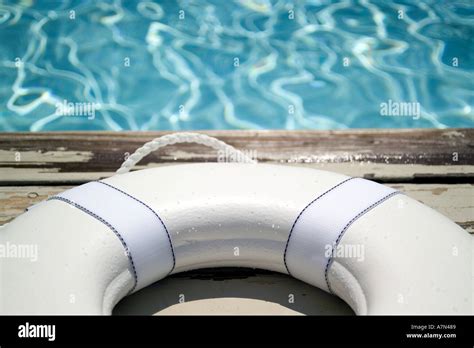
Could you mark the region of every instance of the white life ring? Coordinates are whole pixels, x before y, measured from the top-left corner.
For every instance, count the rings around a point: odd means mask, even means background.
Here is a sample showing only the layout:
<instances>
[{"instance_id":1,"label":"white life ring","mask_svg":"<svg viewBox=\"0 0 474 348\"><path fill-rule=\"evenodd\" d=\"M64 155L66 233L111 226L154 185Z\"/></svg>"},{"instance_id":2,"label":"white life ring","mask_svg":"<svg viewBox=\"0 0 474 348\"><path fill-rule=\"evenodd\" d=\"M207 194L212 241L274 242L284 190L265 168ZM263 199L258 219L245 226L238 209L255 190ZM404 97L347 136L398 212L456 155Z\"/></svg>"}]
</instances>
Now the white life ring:
<instances>
[{"instance_id":1,"label":"white life ring","mask_svg":"<svg viewBox=\"0 0 474 348\"><path fill-rule=\"evenodd\" d=\"M472 280L473 238L460 227L432 209L388 187L366 180L313 169L276 165L225 163L206 163L168 166L122 174L71 189L35 206L0 229L0 245L19 250L23 246L37 246L37 260L12 256L0 259L1 285L0 314L110 314L116 303L125 296L173 273L207 267L253 267L285 273L339 296L358 314L472 314L473 295ZM130 159L133 165L143 153ZM145 153L157 147L155 142Z\"/></svg>"}]
</instances>

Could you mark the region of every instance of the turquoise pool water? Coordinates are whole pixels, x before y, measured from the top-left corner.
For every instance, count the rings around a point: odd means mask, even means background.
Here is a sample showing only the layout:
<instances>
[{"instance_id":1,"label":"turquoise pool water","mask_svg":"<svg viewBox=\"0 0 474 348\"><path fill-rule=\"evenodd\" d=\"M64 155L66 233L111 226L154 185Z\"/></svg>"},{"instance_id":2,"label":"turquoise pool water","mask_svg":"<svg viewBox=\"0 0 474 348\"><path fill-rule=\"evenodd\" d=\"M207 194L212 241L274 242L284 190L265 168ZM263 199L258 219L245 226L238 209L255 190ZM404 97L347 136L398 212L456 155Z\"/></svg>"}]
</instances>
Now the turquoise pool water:
<instances>
[{"instance_id":1,"label":"turquoise pool water","mask_svg":"<svg viewBox=\"0 0 474 348\"><path fill-rule=\"evenodd\" d=\"M472 1L291 1L242 0L238 1L4 1L0 1L0 131L102 130L280 129L407 128L434 127L474 127L474 7Z\"/></svg>"}]
</instances>

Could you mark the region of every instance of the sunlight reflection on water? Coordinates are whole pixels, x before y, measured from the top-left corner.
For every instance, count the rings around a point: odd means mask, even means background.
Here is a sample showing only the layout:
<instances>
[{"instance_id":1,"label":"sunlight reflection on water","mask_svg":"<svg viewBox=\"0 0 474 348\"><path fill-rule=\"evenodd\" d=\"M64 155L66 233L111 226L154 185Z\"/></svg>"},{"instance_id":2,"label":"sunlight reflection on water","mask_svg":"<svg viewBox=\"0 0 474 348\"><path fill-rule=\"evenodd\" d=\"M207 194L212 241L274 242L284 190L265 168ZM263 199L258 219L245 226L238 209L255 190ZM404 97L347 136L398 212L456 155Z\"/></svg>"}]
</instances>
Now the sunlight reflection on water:
<instances>
[{"instance_id":1,"label":"sunlight reflection on water","mask_svg":"<svg viewBox=\"0 0 474 348\"><path fill-rule=\"evenodd\" d=\"M157 1L30 1L0 2L0 131L41 130L96 130L289 129L328 129L384 127L474 127L474 49L474 10L469 1L357 1L343 1L336 3L325 1ZM404 104L416 105L419 118L411 108L407 114L383 114L381 106ZM73 103L72 112L58 112L58 104ZM93 108L88 111L76 108L82 105Z\"/></svg>"}]
</instances>

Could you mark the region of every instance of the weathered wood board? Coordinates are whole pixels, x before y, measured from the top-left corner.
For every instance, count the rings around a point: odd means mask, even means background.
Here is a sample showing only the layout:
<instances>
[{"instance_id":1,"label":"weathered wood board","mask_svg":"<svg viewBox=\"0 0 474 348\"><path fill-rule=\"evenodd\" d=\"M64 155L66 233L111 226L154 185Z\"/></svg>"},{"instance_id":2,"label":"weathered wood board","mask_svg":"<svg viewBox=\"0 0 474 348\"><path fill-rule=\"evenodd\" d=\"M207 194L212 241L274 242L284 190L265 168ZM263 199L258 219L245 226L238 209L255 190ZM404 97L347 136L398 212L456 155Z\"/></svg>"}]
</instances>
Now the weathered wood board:
<instances>
[{"instance_id":1,"label":"weathered wood board","mask_svg":"<svg viewBox=\"0 0 474 348\"><path fill-rule=\"evenodd\" d=\"M468 183L474 180L474 129L450 129L446 130L378 130L324 131L211 131L206 133L222 140L257 157L259 162L308 166L376 180L383 182L438 182ZM0 185L76 184L109 176L120 166L126 156L149 140L167 133L163 132L128 132L122 133L102 132L56 133L0 133ZM162 149L144 158L137 168L188 162L217 161L218 153L198 144L177 144Z\"/></svg>"},{"instance_id":2,"label":"weathered wood board","mask_svg":"<svg viewBox=\"0 0 474 348\"><path fill-rule=\"evenodd\" d=\"M474 232L474 129L450 129L446 130L362 130L340 131L212 131L204 133L214 136L256 157L259 162L313 167L376 180L387 183L439 211L455 221L470 232ZM73 185L110 176L120 165L126 156L149 140L167 133L163 132L63 132L59 133L0 133L0 224L6 223L22 212L27 207ZM159 150L142 160L136 169L169 164L208 161L216 161L219 155L216 151L197 144L177 144Z\"/></svg>"}]
</instances>

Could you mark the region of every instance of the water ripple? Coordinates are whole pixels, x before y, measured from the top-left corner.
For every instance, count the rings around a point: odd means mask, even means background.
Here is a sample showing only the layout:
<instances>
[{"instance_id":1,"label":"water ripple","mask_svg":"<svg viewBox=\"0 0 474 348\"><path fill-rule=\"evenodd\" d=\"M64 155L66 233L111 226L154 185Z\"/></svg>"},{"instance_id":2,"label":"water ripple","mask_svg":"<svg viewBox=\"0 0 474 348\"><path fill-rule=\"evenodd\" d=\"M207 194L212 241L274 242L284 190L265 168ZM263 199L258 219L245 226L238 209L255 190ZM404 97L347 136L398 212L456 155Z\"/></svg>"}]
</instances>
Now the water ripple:
<instances>
[{"instance_id":1,"label":"water ripple","mask_svg":"<svg viewBox=\"0 0 474 348\"><path fill-rule=\"evenodd\" d=\"M71 130L242 129L337 129L367 127L474 127L474 11L471 0L457 0L448 2L431 0L418 1L344 0L336 2L324 0L304 1L250 0L228 1L119 1L48 0L40 2L24 1L0 1L0 130L9 131ZM381 117L380 106L388 101L419 103L420 117ZM98 106L94 117L58 113L58 104L63 102L88 103Z\"/></svg>"}]
</instances>

